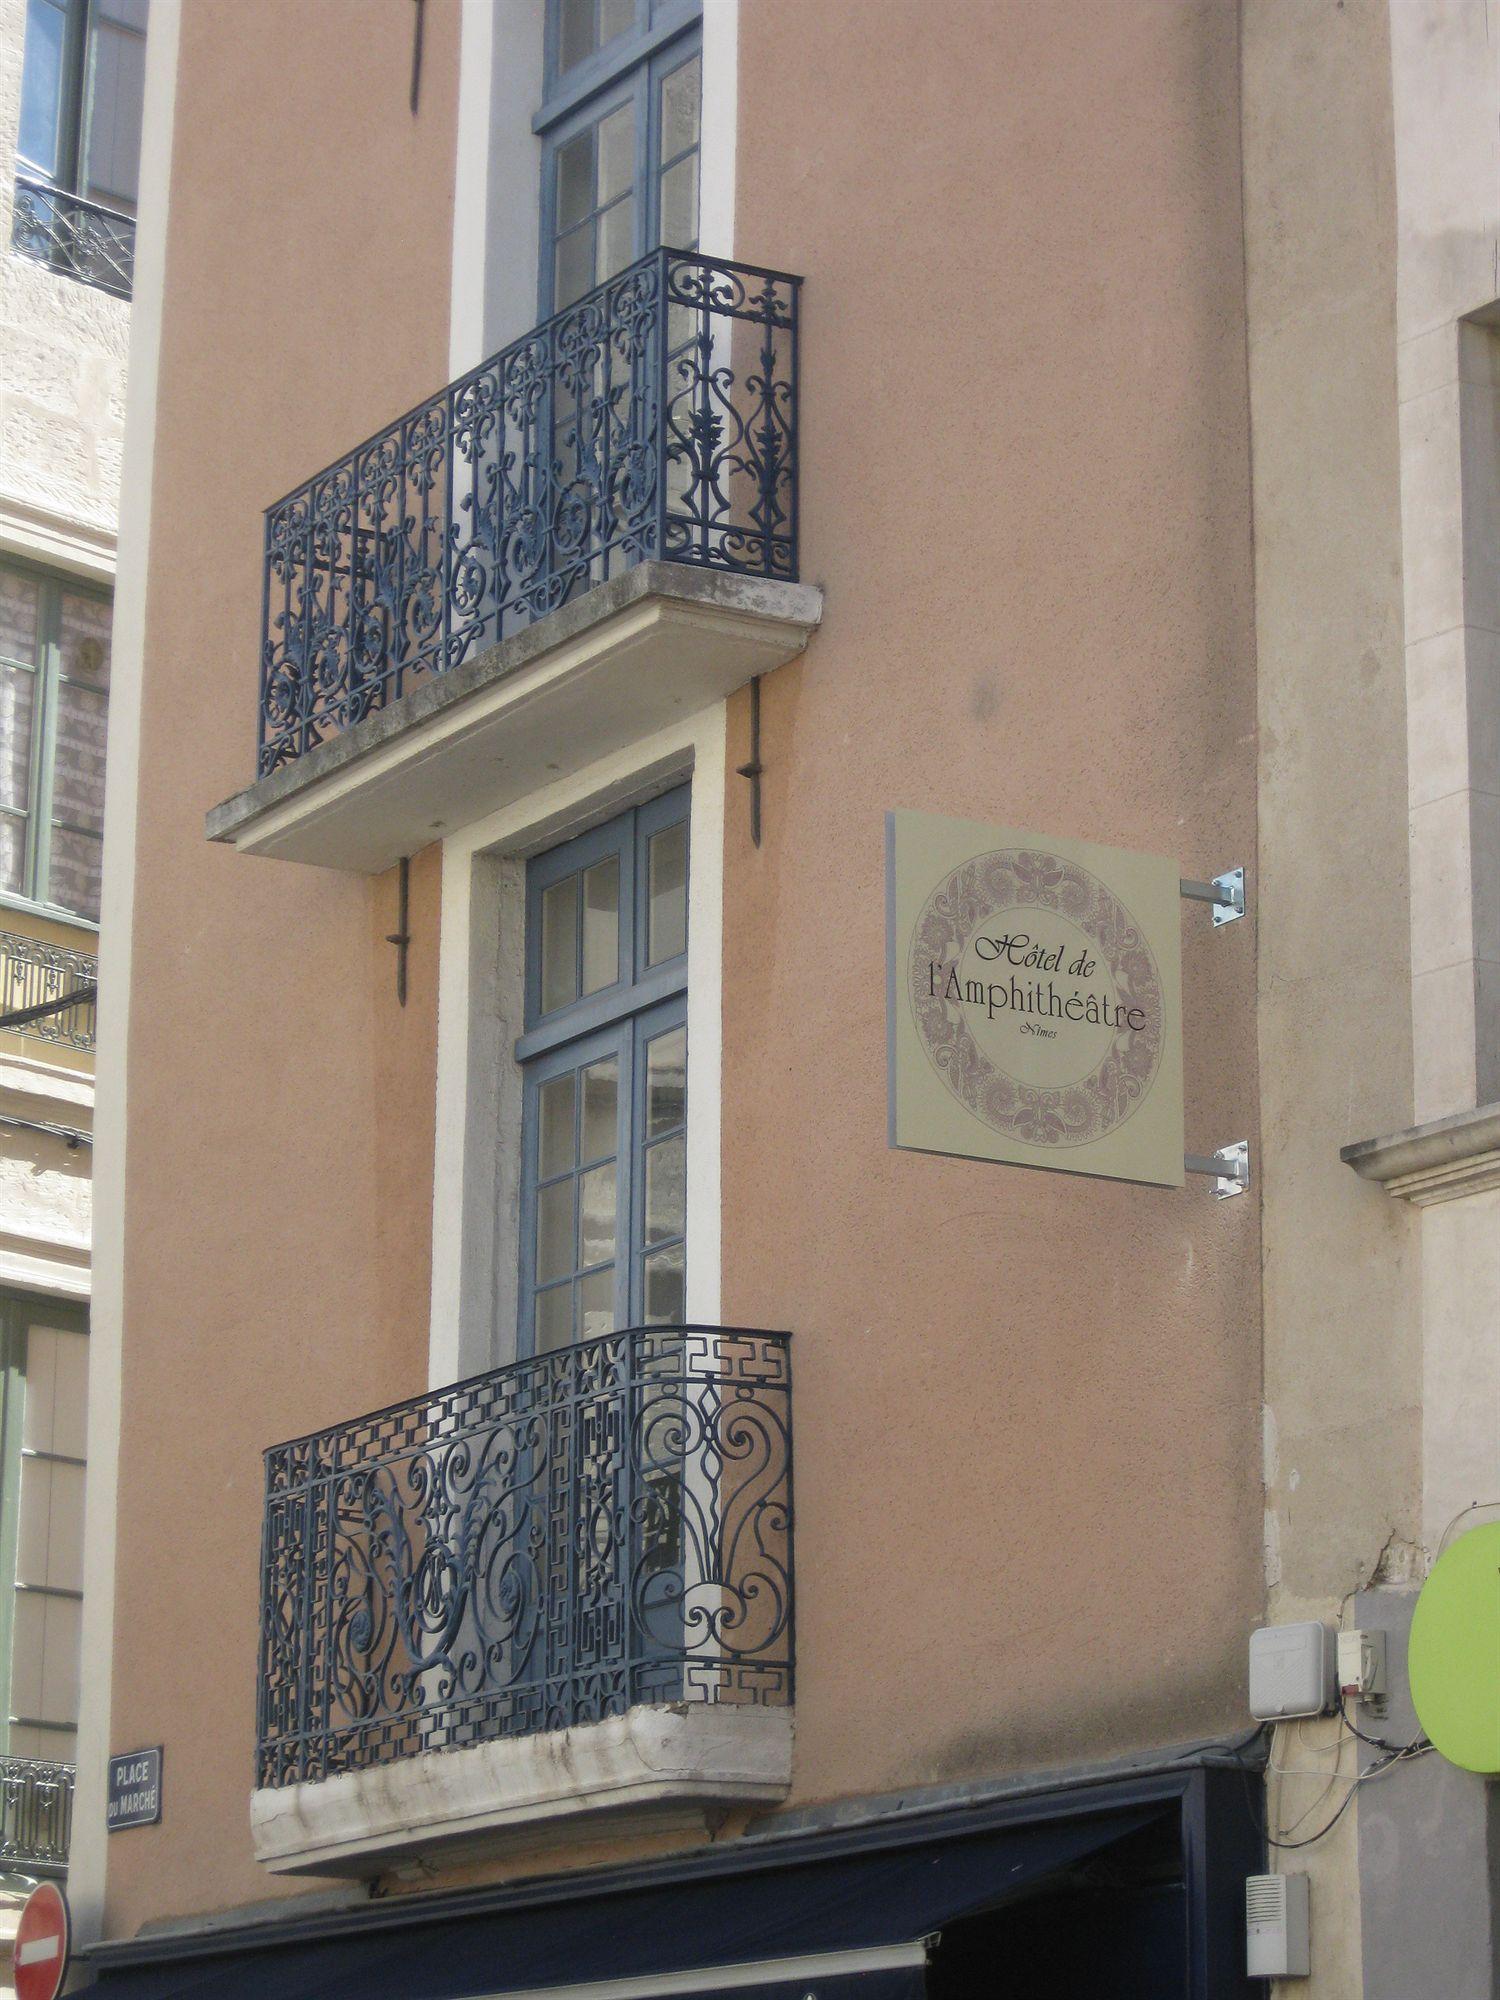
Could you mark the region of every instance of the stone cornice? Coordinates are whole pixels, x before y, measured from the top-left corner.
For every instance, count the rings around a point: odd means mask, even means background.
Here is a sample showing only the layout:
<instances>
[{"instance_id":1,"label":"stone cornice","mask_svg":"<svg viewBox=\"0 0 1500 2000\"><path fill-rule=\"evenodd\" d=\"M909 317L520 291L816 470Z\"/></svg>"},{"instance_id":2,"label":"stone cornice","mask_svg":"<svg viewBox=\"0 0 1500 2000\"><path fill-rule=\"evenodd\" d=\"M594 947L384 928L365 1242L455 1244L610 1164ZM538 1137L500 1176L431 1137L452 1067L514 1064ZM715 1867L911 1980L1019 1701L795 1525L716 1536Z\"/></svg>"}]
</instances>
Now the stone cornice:
<instances>
[{"instance_id":1,"label":"stone cornice","mask_svg":"<svg viewBox=\"0 0 1500 2000\"><path fill-rule=\"evenodd\" d=\"M1340 1158L1362 1177L1381 1183L1390 1196L1424 1206L1500 1188L1500 1104L1490 1104L1385 1136L1356 1142L1341 1149Z\"/></svg>"}]
</instances>

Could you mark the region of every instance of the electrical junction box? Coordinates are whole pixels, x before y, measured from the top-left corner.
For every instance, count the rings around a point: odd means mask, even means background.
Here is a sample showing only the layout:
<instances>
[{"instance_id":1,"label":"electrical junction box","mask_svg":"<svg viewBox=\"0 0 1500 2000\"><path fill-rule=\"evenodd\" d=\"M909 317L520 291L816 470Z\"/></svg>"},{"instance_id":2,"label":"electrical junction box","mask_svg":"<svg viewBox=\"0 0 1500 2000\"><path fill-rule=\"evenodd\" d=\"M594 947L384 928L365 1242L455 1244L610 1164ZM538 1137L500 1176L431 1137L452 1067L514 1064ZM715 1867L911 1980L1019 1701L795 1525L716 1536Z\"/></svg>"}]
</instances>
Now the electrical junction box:
<instances>
[{"instance_id":1,"label":"electrical junction box","mask_svg":"<svg viewBox=\"0 0 1500 2000\"><path fill-rule=\"evenodd\" d=\"M1260 1628L1251 1634L1249 1656L1249 1705L1251 1714L1260 1721L1320 1715L1336 1707L1334 1648L1330 1631L1320 1622L1312 1621Z\"/></svg>"},{"instance_id":2,"label":"electrical junction box","mask_svg":"<svg viewBox=\"0 0 1500 2000\"><path fill-rule=\"evenodd\" d=\"M1309 1879L1306 1875L1271 1874L1246 1877L1247 1972L1250 1977L1267 1978L1302 1977L1310 1976Z\"/></svg>"},{"instance_id":3,"label":"electrical junction box","mask_svg":"<svg viewBox=\"0 0 1500 2000\"><path fill-rule=\"evenodd\" d=\"M1386 1695L1386 1633L1378 1630L1340 1630L1337 1635L1337 1682L1340 1693L1346 1699L1380 1700Z\"/></svg>"}]
</instances>

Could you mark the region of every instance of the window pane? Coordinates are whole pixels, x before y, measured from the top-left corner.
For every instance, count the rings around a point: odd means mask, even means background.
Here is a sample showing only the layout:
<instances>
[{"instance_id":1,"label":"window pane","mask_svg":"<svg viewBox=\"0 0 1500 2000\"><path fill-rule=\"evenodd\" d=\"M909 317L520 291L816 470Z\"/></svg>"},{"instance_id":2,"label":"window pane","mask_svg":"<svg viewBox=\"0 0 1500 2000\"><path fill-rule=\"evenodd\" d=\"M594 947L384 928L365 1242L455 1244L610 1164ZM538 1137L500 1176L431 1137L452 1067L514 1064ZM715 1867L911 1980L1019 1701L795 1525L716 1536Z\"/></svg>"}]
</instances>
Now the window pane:
<instances>
[{"instance_id":1,"label":"window pane","mask_svg":"<svg viewBox=\"0 0 1500 2000\"><path fill-rule=\"evenodd\" d=\"M680 954L686 947L687 897L687 824L683 820L651 837L648 854L648 964L655 965Z\"/></svg>"},{"instance_id":2,"label":"window pane","mask_svg":"<svg viewBox=\"0 0 1500 2000\"><path fill-rule=\"evenodd\" d=\"M685 1086L686 1028L681 1027L655 1038L647 1046L647 1137L654 1137L681 1126L685 1120Z\"/></svg>"},{"instance_id":3,"label":"window pane","mask_svg":"<svg viewBox=\"0 0 1500 2000\"><path fill-rule=\"evenodd\" d=\"M574 1074L569 1073L554 1078L543 1084L539 1092L538 1121L539 1179L547 1180L575 1166Z\"/></svg>"},{"instance_id":4,"label":"window pane","mask_svg":"<svg viewBox=\"0 0 1500 2000\"><path fill-rule=\"evenodd\" d=\"M685 1234L685 1137L675 1137L653 1146L646 1152L646 1243L656 1243Z\"/></svg>"},{"instance_id":5,"label":"window pane","mask_svg":"<svg viewBox=\"0 0 1500 2000\"><path fill-rule=\"evenodd\" d=\"M19 150L25 161L49 178L59 173L60 116L65 24L63 9L51 0L29 0L24 51Z\"/></svg>"},{"instance_id":6,"label":"window pane","mask_svg":"<svg viewBox=\"0 0 1500 2000\"><path fill-rule=\"evenodd\" d=\"M662 80L660 116L661 122L660 159L667 162L698 145L701 91L701 58L696 55Z\"/></svg>"},{"instance_id":7,"label":"window pane","mask_svg":"<svg viewBox=\"0 0 1500 2000\"><path fill-rule=\"evenodd\" d=\"M644 1293L646 1324L682 1324L685 1312L685 1252L682 1244L652 1254L646 1261Z\"/></svg>"},{"instance_id":8,"label":"window pane","mask_svg":"<svg viewBox=\"0 0 1500 2000\"><path fill-rule=\"evenodd\" d=\"M555 253L554 282L554 306L560 311L575 302L591 289L594 283L593 266L594 224L588 222L558 241Z\"/></svg>"},{"instance_id":9,"label":"window pane","mask_svg":"<svg viewBox=\"0 0 1500 2000\"><path fill-rule=\"evenodd\" d=\"M102 842L97 836L70 831L54 825L51 831L49 898L55 904L96 921L99 915Z\"/></svg>"},{"instance_id":10,"label":"window pane","mask_svg":"<svg viewBox=\"0 0 1500 2000\"><path fill-rule=\"evenodd\" d=\"M145 43L142 35L100 16L93 25L88 61L86 120L82 153L85 190L91 197L127 211L134 211L137 196L143 98Z\"/></svg>"},{"instance_id":11,"label":"window pane","mask_svg":"<svg viewBox=\"0 0 1500 2000\"><path fill-rule=\"evenodd\" d=\"M546 1014L577 999L577 900L578 878L575 874L545 890L542 899L542 1010Z\"/></svg>"},{"instance_id":12,"label":"window pane","mask_svg":"<svg viewBox=\"0 0 1500 2000\"><path fill-rule=\"evenodd\" d=\"M618 1129L618 1062L612 1057L583 1071L584 1095L583 1141L582 1159L588 1163L613 1157L616 1153Z\"/></svg>"},{"instance_id":13,"label":"window pane","mask_svg":"<svg viewBox=\"0 0 1500 2000\"><path fill-rule=\"evenodd\" d=\"M95 688L107 689L109 685L112 603L111 599L81 595L65 590L61 592L61 669L64 674Z\"/></svg>"},{"instance_id":14,"label":"window pane","mask_svg":"<svg viewBox=\"0 0 1500 2000\"><path fill-rule=\"evenodd\" d=\"M570 70L592 53L596 45L596 0L559 0L559 38L558 63L559 73Z\"/></svg>"},{"instance_id":15,"label":"window pane","mask_svg":"<svg viewBox=\"0 0 1500 2000\"><path fill-rule=\"evenodd\" d=\"M584 1278L579 1285L580 1339L600 1338L614 1329L614 1266L609 1266Z\"/></svg>"},{"instance_id":16,"label":"window pane","mask_svg":"<svg viewBox=\"0 0 1500 2000\"><path fill-rule=\"evenodd\" d=\"M0 889L16 894L24 894L25 842L25 820L0 811Z\"/></svg>"},{"instance_id":17,"label":"window pane","mask_svg":"<svg viewBox=\"0 0 1500 2000\"><path fill-rule=\"evenodd\" d=\"M591 994L615 983L619 977L619 929L620 873L618 856L611 856L586 870L583 879L583 993Z\"/></svg>"},{"instance_id":18,"label":"window pane","mask_svg":"<svg viewBox=\"0 0 1500 2000\"><path fill-rule=\"evenodd\" d=\"M540 1354L571 1344L573 1287L568 1283L538 1294L536 1301L536 1351Z\"/></svg>"},{"instance_id":19,"label":"window pane","mask_svg":"<svg viewBox=\"0 0 1500 2000\"><path fill-rule=\"evenodd\" d=\"M635 205L633 196L628 196L600 215L598 223L599 238L597 282L603 283L628 266L635 257Z\"/></svg>"},{"instance_id":20,"label":"window pane","mask_svg":"<svg viewBox=\"0 0 1500 2000\"><path fill-rule=\"evenodd\" d=\"M579 1270L611 1260L615 1253L616 1219L616 1166L612 1163L582 1175L580 1182L579 1225Z\"/></svg>"},{"instance_id":21,"label":"window pane","mask_svg":"<svg viewBox=\"0 0 1500 2000\"><path fill-rule=\"evenodd\" d=\"M680 160L662 176L660 196L660 241L670 248L694 250L698 243L698 155L694 153Z\"/></svg>"},{"instance_id":22,"label":"window pane","mask_svg":"<svg viewBox=\"0 0 1500 2000\"><path fill-rule=\"evenodd\" d=\"M106 699L103 693L63 679L57 685L57 713L53 785L53 812L58 819L102 834L105 779Z\"/></svg>"},{"instance_id":23,"label":"window pane","mask_svg":"<svg viewBox=\"0 0 1500 2000\"><path fill-rule=\"evenodd\" d=\"M0 658L36 665L38 639L39 587L33 579L14 571L0 568Z\"/></svg>"},{"instance_id":24,"label":"window pane","mask_svg":"<svg viewBox=\"0 0 1500 2000\"><path fill-rule=\"evenodd\" d=\"M0 665L0 805L24 811L29 804L31 747L36 677L32 672Z\"/></svg>"},{"instance_id":25,"label":"window pane","mask_svg":"<svg viewBox=\"0 0 1500 2000\"><path fill-rule=\"evenodd\" d=\"M558 148L555 158L556 190L556 228L560 234L588 217L594 206L593 179L593 147L594 133L591 127Z\"/></svg>"},{"instance_id":26,"label":"window pane","mask_svg":"<svg viewBox=\"0 0 1500 2000\"><path fill-rule=\"evenodd\" d=\"M568 1179L540 1190L537 1199L536 1277L539 1284L572 1273L576 1266L573 1259L573 1204L575 1181Z\"/></svg>"},{"instance_id":27,"label":"window pane","mask_svg":"<svg viewBox=\"0 0 1500 2000\"><path fill-rule=\"evenodd\" d=\"M628 102L601 120L597 128L599 161L597 205L603 208L631 189L634 182L635 152L635 106Z\"/></svg>"},{"instance_id":28,"label":"window pane","mask_svg":"<svg viewBox=\"0 0 1500 2000\"><path fill-rule=\"evenodd\" d=\"M634 27L636 0L600 0L599 11L599 46L604 47Z\"/></svg>"}]
</instances>

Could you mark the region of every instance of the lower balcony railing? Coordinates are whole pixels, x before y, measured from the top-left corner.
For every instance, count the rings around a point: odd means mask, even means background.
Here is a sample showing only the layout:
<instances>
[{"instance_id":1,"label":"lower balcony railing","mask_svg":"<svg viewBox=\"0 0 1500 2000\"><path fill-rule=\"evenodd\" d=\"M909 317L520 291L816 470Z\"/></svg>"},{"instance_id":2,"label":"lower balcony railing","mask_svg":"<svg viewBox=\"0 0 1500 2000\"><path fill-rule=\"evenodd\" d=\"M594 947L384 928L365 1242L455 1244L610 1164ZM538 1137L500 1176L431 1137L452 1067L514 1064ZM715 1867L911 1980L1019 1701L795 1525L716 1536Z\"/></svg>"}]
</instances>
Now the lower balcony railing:
<instances>
[{"instance_id":1,"label":"lower balcony railing","mask_svg":"<svg viewBox=\"0 0 1500 2000\"><path fill-rule=\"evenodd\" d=\"M740 1329L694 1327L627 1330L525 1361L270 1450L266 1457L257 1787L314 1785L406 1759L605 1723L639 1708L714 1708L731 1735L756 1712L788 1708L793 1690L791 1423L788 1336Z\"/></svg>"},{"instance_id":2,"label":"lower balcony railing","mask_svg":"<svg viewBox=\"0 0 1500 2000\"><path fill-rule=\"evenodd\" d=\"M0 1871L11 1869L48 1873L61 1872L67 1866L74 1793L74 1767L68 1764L15 1757L0 1757Z\"/></svg>"},{"instance_id":3,"label":"lower balcony railing","mask_svg":"<svg viewBox=\"0 0 1500 2000\"><path fill-rule=\"evenodd\" d=\"M18 175L15 190L11 245L21 254L73 278L124 299L131 298L135 239L135 218L39 179Z\"/></svg>"},{"instance_id":4,"label":"lower balcony railing","mask_svg":"<svg viewBox=\"0 0 1500 2000\"><path fill-rule=\"evenodd\" d=\"M94 1049L96 1030L97 960L94 955L26 935L0 931L0 1027L25 1036L82 1051Z\"/></svg>"}]
</instances>

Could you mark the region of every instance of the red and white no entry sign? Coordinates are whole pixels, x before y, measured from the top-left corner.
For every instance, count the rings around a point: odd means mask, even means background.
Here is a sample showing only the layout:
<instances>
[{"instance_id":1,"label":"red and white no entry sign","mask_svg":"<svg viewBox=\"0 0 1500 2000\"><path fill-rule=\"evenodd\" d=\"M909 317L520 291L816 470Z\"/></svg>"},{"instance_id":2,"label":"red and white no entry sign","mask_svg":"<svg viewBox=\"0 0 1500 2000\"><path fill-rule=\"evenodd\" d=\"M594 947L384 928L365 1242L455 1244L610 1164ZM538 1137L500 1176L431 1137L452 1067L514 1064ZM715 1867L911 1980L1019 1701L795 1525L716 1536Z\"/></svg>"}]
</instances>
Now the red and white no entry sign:
<instances>
[{"instance_id":1,"label":"red and white no entry sign","mask_svg":"<svg viewBox=\"0 0 1500 2000\"><path fill-rule=\"evenodd\" d=\"M43 1882L32 1893L23 1907L15 1937L14 1954L14 1989L17 2000L55 2000L62 1987L69 1953L69 1917L65 1896L55 1883Z\"/></svg>"}]
</instances>

